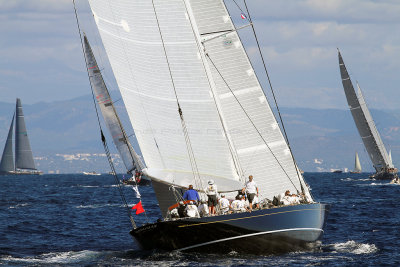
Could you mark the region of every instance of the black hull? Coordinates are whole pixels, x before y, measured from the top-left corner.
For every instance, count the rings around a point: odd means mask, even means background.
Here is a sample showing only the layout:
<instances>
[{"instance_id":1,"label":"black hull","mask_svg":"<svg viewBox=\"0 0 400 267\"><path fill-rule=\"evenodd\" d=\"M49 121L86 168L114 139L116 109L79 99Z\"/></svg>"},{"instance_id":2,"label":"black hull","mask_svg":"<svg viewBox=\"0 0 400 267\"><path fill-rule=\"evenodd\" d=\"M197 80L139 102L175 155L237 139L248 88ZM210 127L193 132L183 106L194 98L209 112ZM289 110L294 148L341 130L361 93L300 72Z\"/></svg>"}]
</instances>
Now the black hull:
<instances>
[{"instance_id":1,"label":"black hull","mask_svg":"<svg viewBox=\"0 0 400 267\"><path fill-rule=\"evenodd\" d=\"M137 184L140 186L146 186L151 185L151 181L150 179L142 178ZM136 185L136 182L131 180L125 180L121 182L124 184L127 185Z\"/></svg>"},{"instance_id":2,"label":"black hull","mask_svg":"<svg viewBox=\"0 0 400 267\"><path fill-rule=\"evenodd\" d=\"M371 176L370 177L377 180L391 180L397 177L398 176L397 173L391 172L379 172L381 173L376 173Z\"/></svg>"},{"instance_id":3,"label":"black hull","mask_svg":"<svg viewBox=\"0 0 400 267\"><path fill-rule=\"evenodd\" d=\"M225 215L200 218L190 218L172 221L167 221L150 224L134 229L130 233L143 249L147 250L156 249L168 251L176 250L180 251L212 253L228 253L232 251L251 254L274 254L295 251L312 250L319 247L327 214L330 206L323 204L306 204L308 205L286 206L277 208Z\"/></svg>"}]
</instances>

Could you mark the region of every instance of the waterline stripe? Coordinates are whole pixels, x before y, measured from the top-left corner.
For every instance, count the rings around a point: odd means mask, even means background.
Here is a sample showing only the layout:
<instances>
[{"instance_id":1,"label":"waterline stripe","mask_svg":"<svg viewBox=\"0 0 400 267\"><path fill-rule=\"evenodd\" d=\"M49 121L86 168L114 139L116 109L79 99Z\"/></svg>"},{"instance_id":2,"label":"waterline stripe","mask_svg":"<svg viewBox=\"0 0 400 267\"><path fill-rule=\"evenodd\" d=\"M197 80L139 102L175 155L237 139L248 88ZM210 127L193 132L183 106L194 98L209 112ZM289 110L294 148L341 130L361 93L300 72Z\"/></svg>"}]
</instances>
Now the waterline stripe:
<instances>
[{"instance_id":1,"label":"waterline stripe","mask_svg":"<svg viewBox=\"0 0 400 267\"><path fill-rule=\"evenodd\" d=\"M212 244L227 241L242 238L259 235L266 234L281 232L296 231L319 231L323 232L323 230L318 228L293 228L289 229L285 229L270 231L261 232L244 235L227 238L211 241L195 245L179 249L175 250L178 251L182 251L198 247Z\"/></svg>"},{"instance_id":2,"label":"waterline stripe","mask_svg":"<svg viewBox=\"0 0 400 267\"><path fill-rule=\"evenodd\" d=\"M298 210L293 210L278 212L273 213L265 214L258 215L245 217L237 218L222 220L209 222L205 222L193 224L181 225L177 227L187 227L196 226L200 225L217 223L222 222L232 221L246 219L260 217L272 215L286 213L301 211L312 210L321 210L319 209L300 209Z\"/></svg>"}]
</instances>

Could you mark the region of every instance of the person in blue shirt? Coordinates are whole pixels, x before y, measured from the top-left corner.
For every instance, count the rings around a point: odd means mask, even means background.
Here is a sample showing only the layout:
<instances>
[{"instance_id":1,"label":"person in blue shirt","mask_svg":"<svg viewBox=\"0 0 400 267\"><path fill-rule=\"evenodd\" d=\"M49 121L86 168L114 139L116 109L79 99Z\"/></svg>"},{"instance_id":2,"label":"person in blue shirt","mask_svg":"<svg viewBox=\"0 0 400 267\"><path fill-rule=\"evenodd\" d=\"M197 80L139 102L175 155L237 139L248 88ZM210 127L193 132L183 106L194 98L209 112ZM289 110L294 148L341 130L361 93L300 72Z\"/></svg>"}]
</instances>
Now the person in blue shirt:
<instances>
[{"instance_id":1,"label":"person in blue shirt","mask_svg":"<svg viewBox=\"0 0 400 267\"><path fill-rule=\"evenodd\" d=\"M189 189L184 193L183 198L186 200L191 200L196 202L196 203L200 201L200 199L199 195L197 191L193 189L193 185L189 185Z\"/></svg>"}]
</instances>

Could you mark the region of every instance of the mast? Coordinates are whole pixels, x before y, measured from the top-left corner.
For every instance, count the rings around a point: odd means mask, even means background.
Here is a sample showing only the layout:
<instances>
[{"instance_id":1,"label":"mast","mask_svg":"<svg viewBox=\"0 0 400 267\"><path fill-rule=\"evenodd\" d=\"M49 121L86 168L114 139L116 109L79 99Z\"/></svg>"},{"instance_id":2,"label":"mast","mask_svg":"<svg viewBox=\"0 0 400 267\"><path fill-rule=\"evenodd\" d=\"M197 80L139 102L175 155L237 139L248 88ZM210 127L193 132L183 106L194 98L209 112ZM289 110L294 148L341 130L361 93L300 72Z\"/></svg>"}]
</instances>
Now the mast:
<instances>
[{"instance_id":1,"label":"mast","mask_svg":"<svg viewBox=\"0 0 400 267\"><path fill-rule=\"evenodd\" d=\"M342 58L340 51L338 49L339 64L343 87L345 92L346 98L354 120L359 133L370 158L376 171L379 172L389 168L393 168L393 164L391 163L387 152L367 106L360 88L357 83L358 91L358 95L353 86L353 85Z\"/></svg>"},{"instance_id":2,"label":"mast","mask_svg":"<svg viewBox=\"0 0 400 267\"><path fill-rule=\"evenodd\" d=\"M36 170L33 158L33 156L28 136L23 113L22 108L21 100L17 97L16 104L16 113L15 142L15 148L16 152L15 159L15 169L27 169Z\"/></svg>"},{"instance_id":3,"label":"mast","mask_svg":"<svg viewBox=\"0 0 400 267\"><path fill-rule=\"evenodd\" d=\"M3 152L0 164L0 173L2 172L6 173L8 172L15 171L14 160L12 144L13 133L14 121L15 114L14 112L12 119L7 138Z\"/></svg>"},{"instance_id":4,"label":"mast","mask_svg":"<svg viewBox=\"0 0 400 267\"><path fill-rule=\"evenodd\" d=\"M142 171L144 165L130 143L115 108L100 71L88 40L84 33L84 52L86 59L87 69L89 74L89 78L92 85L94 94L102 114L107 127L112 137L114 143L121 157L128 172L131 172L135 170Z\"/></svg>"}]
</instances>

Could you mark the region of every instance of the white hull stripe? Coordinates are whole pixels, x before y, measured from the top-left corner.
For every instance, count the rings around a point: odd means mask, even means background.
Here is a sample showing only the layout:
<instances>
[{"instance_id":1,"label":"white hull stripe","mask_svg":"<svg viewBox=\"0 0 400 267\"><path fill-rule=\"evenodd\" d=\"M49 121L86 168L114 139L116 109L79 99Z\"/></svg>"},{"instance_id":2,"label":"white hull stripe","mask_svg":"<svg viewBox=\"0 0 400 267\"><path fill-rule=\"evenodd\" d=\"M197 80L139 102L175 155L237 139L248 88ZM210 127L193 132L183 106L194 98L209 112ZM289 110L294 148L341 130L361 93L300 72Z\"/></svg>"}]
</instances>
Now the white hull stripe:
<instances>
[{"instance_id":1,"label":"white hull stripe","mask_svg":"<svg viewBox=\"0 0 400 267\"><path fill-rule=\"evenodd\" d=\"M323 232L323 230L318 228L293 228L289 229L285 229L270 231L260 232L244 235L237 236L233 237L216 240L199 244L183 248L175 250L178 251L182 251L194 248L212 244L216 243L223 242L236 239L259 235L275 233L281 232L296 231L319 231Z\"/></svg>"}]
</instances>

